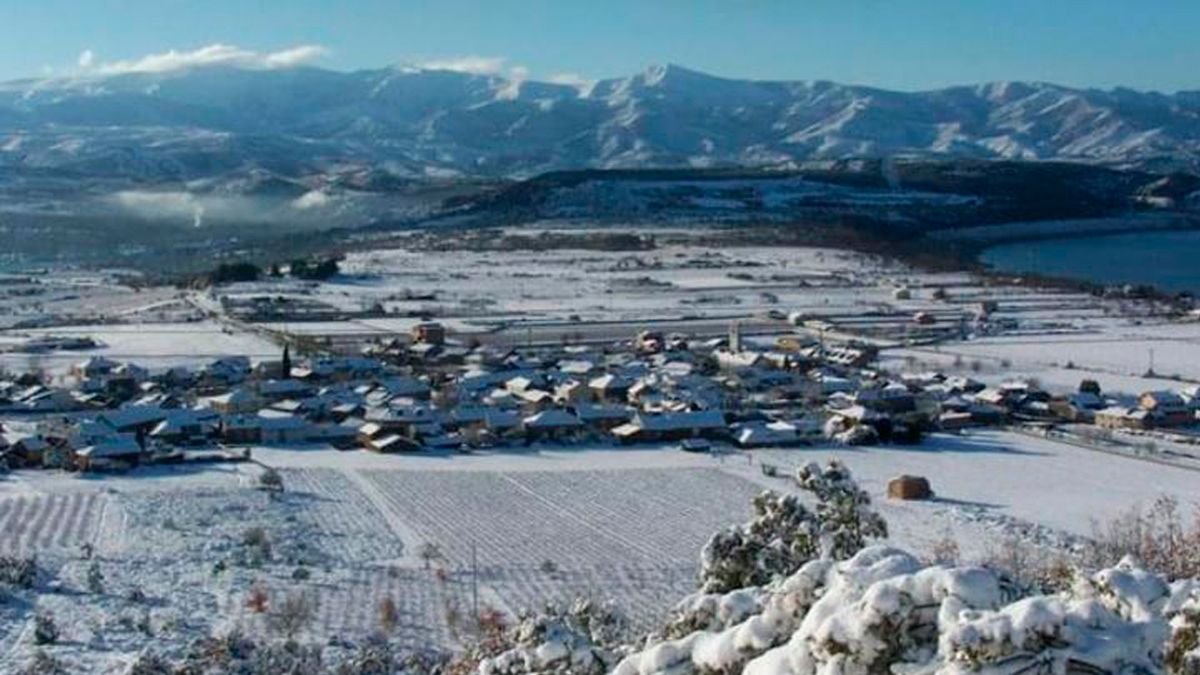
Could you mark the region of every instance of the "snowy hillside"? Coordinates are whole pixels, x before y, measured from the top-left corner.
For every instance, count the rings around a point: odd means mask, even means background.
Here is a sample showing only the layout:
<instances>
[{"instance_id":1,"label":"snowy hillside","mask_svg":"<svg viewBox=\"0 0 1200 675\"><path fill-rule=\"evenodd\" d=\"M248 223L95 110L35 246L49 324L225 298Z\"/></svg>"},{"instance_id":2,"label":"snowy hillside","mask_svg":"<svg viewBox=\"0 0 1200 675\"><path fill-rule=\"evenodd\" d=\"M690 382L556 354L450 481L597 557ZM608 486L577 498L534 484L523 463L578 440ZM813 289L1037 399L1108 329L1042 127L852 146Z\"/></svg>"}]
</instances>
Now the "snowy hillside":
<instances>
[{"instance_id":1,"label":"snowy hillside","mask_svg":"<svg viewBox=\"0 0 1200 675\"><path fill-rule=\"evenodd\" d=\"M307 67L256 70L217 66L162 72L11 82L0 85L0 168L144 179L191 180L259 167L290 177L334 174L348 163L364 163L394 180L448 173L517 177L562 168L787 164L791 161L905 154L939 157L1054 159L1162 169L1194 169L1200 165L1200 94L1081 90L1041 83L998 83L907 93L817 81L774 82L723 79L671 65L584 86L512 80L497 76L401 67L343 73Z\"/></svg>"}]
</instances>

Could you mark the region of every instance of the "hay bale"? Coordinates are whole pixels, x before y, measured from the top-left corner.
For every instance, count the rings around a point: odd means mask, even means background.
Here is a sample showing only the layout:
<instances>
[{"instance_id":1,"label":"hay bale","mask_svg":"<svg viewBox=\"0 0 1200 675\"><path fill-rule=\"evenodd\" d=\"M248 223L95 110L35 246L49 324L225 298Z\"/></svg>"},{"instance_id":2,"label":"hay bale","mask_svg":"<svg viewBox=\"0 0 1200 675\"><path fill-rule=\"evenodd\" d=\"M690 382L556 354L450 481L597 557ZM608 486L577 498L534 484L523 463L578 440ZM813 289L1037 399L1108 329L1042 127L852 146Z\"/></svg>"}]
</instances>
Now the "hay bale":
<instances>
[{"instance_id":1,"label":"hay bale","mask_svg":"<svg viewBox=\"0 0 1200 675\"><path fill-rule=\"evenodd\" d=\"M922 476L902 475L888 481L887 492L889 498L905 500L922 500L931 498L933 494L929 481Z\"/></svg>"}]
</instances>

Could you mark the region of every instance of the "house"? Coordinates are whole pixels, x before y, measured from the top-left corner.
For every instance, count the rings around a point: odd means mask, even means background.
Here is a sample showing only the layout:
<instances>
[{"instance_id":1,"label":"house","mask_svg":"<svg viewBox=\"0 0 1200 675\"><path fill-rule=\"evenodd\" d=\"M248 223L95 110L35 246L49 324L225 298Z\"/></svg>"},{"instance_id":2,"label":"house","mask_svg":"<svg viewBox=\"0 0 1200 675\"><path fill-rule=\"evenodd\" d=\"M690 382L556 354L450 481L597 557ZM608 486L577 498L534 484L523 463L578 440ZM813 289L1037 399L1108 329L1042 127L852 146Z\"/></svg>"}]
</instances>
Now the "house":
<instances>
[{"instance_id":1,"label":"house","mask_svg":"<svg viewBox=\"0 0 1200 675\"><path fill-rule=\"evenodd\" d=\"M516 412L489 406L460 406L451 411L449 419L450 424L458 429L481 428L496 434L502 434L520 426L522 420Z\"/></svg>"},{"instance_id":2,"label":"house","mask_svg":"<svg viewBox=\"0 0 1200 675\"><path fill-rule=\"evenodd\" d=\"M91 380L106 378L119 364L113 360L100 356L95 356L76 364L71 369L71 375L80 380Z\"/></svg>"},{"instance_id":3,"label":"house","mask_svg":"<svg viewBox=\"0 0 1200 675\"><path fill-rule=\"evenodd\" d=\"M10 462L23 466L41 466L43 461L43 455L51 446L50 442L41 435L26 435L22 436L9 436L9 446L6 454Z\"/></svg>"},{"instance_id":4,"label":"house","mask_svg":"<svg viewBox=\"0 0 1200 675\"><path fill-rule=\"evenodd\" d=\"M597 369L597 364L591 360L585 359L567 359L558 362L558 371L568 375L584 378L589 375Z\"/></svg>"},{"instance_id":5,"label":"house","mask_svg":"<svg viewBox=\"0 0 1200 675\"><path fill-rule=\"evenodd\" d=\"M1172 391L1161 390L1144 392L1138 399L1139 408L1148 412L1152 424L1158 426L1178 426L1190 424L1195 422L1195 414L1186 401L1182 396Z\"/></svg>"},{"instance_id":6,"label":"house","mask_svg":"<svg viewBox=\"0 0 1200 675\"><path fill-rule=\"evenodd\" d=\"M252 413L263 407L264 401L256 394L247 388L238 388L224 394L209 399L209 406L215 411L224 415Z\"/></svg>"},{"instance_id":7,"label":"house","mask_svg":"<svg viewBox=\"0 0 1200 675\"><path fill-rule=\"evenodd\" d=\"M307 440L320 443L327 443L338 449L351 449L360 445L356 427L341 424L317 423L309 426Z\"/></svg>"},{"instance_id":8,"label":"house","mask_svg":"<svg viewBox=\"0 0 1200 675\"><path fill-rule=\"evenodd\" d=\"M380 380L377 385L379 389L383 390L389 397L403 397L421 400L428 400L431 393L431 387L427 383L412 377L396 376Z\"/></svg>"},{"instance_id":9,"label":"house","mask_svg":"<svg viewBox=\"0 0 1200 675\"><path fill-rule=\"evenodd\" d=\"M270 445L285 445L306 442L309 438L311 431L309 422L302 418L289 415L259 415L259 423L261 444Z\"/></svg>"},{"instance_id":10,"label":"house","mask_svg":"<svg viewBox=\"0 0 1200 675\"><path fill-rule=\"evenodd\" d=\"M235 414L225 417L222 421L219 428L219 434L222 441L228 444L237 445L249 445L261 443L262 439L262 429L260 418L255 415Z\"/></svg>"},{"instance_id":11,"label":"house","mask_svg":"<svg viewBox=\"0 0 1200 675\"><path fill-rule=\"evenodd\" d=\"M411 335L414 342L435 345L441 345L445 343L446 333L444 326L442 324L434 322L423 322L415 325L411 330Z\"/></svg>"},{"instance_id":12,"label":"house","mask_svg":"<svg viewBox=\"0 0 1200 675\"><path fill-rule=\"evenodd\" d=\"M671 441L700 436L721 438L728 435L728 429L723 411L715 410L706 411L668 412L657 414L637 413L630 422L613 428L612 433L620 442Z\"/></svg>"},{"instance_id":13,"label":"house","mask_svg":"<svg viewBox=\"0 0 1200 675\"><path fill-rule=\"evenodd\" d=\"M278 401L290 398L303 398L311 394L311 388L303 382L292 379L283 379L279 380L270 380L257 384L257 395L266 401Z\"/></svg>"},{"instance_id":14,"label":"house","mask_svg":"<svg viewBox=\"0 0 1200 675\"><path fill-rule=\"evenodd\" d=\"M76 465L83 471L98 470L134 465L139 462L143 451L135 439L127 435L113 437L96 444L79 449L75 454Z\"/></svg>"},{"instance_id":15,"label":"house","mask_svg":"<svg viewBox=\"0 0 1200 675\"><path fill-rule=\"evenodd\" d=\"M1094 422L1096 426L1109 429L1130 429L1137 430L1149 428L1151 413L1143 409L1135 409L1122 406L1111 406L1095 412L1094 417Z\"/></svg>"},{"instance_id":16,"label":"house","mask_svg":"<svg viewBox=\"0 0 1200 675\"><path fill-rule=\"evenodd\" d=\"M419 450L421 446L413 440L387 430L379 424L367 423L359 427L358 434L359 441L365 449L375 452L382 453L409 452Z\"/></svg>"},{"instance_id":17,"label":"house","mask_svg":"<svg viewBox=\"0 0 1200 675\"><path fill-rule=\"evenodd\" d=\"M54 412L78 410L85 406L70 392L62 389L51 389L40 386L36 386L19 393L14 399L14 403L22 409L28 412Z\"/></svg>"},{"instance_id":18,"label":"house","mask_svg":"<svg viewBox=\"0 0 1200 675\"><path fill-rule=\"evenodd\" d=\"M742 370L755 368L763 366L767 361L764 355L760 352L744 350L738 351L719 349L714 352L719 367L726 370Z\"/></svg>"},{"instance_id":19,"label":"house","mask_svg":"<svg viewBox=\"0 0 1200 675\"><path fill-rule=\"evenodd\" d=\"M199 410L185 410L171 411L167 417L156 425L149 433L150 438L170 445L181 446L191 446L206 445L216 433L220 423L220 419L217 415Z\"/></svg>"},{"instance_id":20,"label":"house","mask_svg":"<svg viewBox=\"0 0 1200 675\"><path fill-rule=\"evenodd\" d=\"M201 369L201 375L210 380L228 384L234 384L242 382L251 372L251 364L249 358L244 356L232 356L220 358Z\"/></svg>"},{"instance_id":21,"label":"house","mask_svg":"<svg viewBox=\"0 0 1200 675\"><path fill-rule=\"evenodd\" d=\"M796 426L791 423L780 421L766 423L758 422L741 425L734 430L733 435L734 443L743 448L749 448L773 446L791 446L803 443L808 439L802 438Z\"/></svg>"},{"instance_id":22,"label":"house","mask_svg":"<svg viewBox=\"0 0 1200 675\"><path fill-rule=\"evenodd\" d=\"M555 396L549 392L539 389L528 388L517 392L513 392L515 397L520 403L524 411L528 413L545 410L549 408L555 404Z\"/></svg>"},{"instance_id":23,"label":"house","mask_svg":"<svg viewBox=\"0 0 1200 675\"><path fill-rule=\"evenodd\" d=\"M854 397L856 403L873 410L889 413L902 413L914 411L916 404L915 397L904 385L897 383L891 383L881 388L867 389L860 390Z\"/></svg>"},{"instance_id":24,"label":"house","mask_svg":"<svg viewBox=\"0 0 1200 675\"><path fill-rule=\"evenodd\" d=\"M590 399L590 390L581 382L574 380L570 380L559 385L555 388L554 395L555 400L561 404L574 404L584 402Z\"/></svg>"},{"instance_id":25,"label":"house","mask_svg":"<svg viewBox=\"0 0 1200 675\"><path fill-rule=\"evenodd\" d=\"M1052 398L1049 402L1049 411L1064 421L1088 423L1092 422L1097 411L1105 407L1103 398L1094 393L1081 391L1064 396Z\"/></svg>"},{"instance_id":26,"label":"house","mask_svg":"<svg viewBox=\"0 0 1200 675\"><path fill-rule=\"evenodd\" d=\"M102 412L97 416L96 421L116 432L142 434L148 433L169 416L170 411L154 406L129 406L120 409Z\"/></svg>"},{"instance_id":27,"label":"house","mask_svg":"<svg viewBox=\"0 0 1200 675\"><path fill-rule=\"evenodd\" d=\"M542 438L561 439L572 436L582 427L582 423L576 415L563 409L548 409L522 419L522 425L526 433L526 442Z\"/></svg>"},{"instance_id":28,"label":"house","mask_svg":"<svg viewBox=\"0 0 1200 675\"><path fill-rule=\"evenodd\" d=\"M403 406L380 408L370 408L366 410L364 417L365 421L376 423L384 430L388 432L403 435L410 438L415 438L417 427L440 421L440 414L431 407L420 405Z\"/></svg>"},{"instance_id":29,"label":"house","mask_svg":"<svg viewBox=\"0 0 1200 675\"><path fill-rule=\"evenodd\" d=\"M609 432L614 428L628 422L634 416L634 411L626 406L618 405L592 404L585 403L574 406L574 413L584 425L596 431Z\"/></svg>"}]
</instances>

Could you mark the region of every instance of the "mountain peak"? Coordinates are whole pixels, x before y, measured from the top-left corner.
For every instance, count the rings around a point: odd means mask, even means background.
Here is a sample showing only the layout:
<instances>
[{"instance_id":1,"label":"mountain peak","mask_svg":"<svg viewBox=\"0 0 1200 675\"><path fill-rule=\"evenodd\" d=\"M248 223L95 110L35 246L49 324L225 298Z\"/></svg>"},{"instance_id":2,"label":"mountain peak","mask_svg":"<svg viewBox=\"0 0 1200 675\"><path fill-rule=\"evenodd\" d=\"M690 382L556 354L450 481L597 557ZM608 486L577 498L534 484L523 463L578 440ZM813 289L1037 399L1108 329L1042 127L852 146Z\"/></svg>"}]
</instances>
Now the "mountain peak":
<instances>
[{"instance_id":1,"label":"mountain peak","mask_svg":"<svg viewBox=\"0 0 1200 675\"><path fill-rule=\"evenodd\" d=\"M585 167L689 166L698 163L753 164L898 155L957 156L986 159L1021 156L1195 171L1200 165L1200 96L1083 90L1042 83L997 82L922 92L904 92L820 82L757 81L718 77L671 63L651 66L629 77L600 81L581 95L571 86L503 75L478 60L430 64L399 64L383 69L344 72L311 68L180 71L18 82L0 86L0 166L59 167L79 172L126 171L139 178L171 168L184 176L202 176L242 160L279 168L289 178L320 170L316 157L367 164L389 162L417 176L430 169L505 175Z\"/></svg>"}]
</instances>

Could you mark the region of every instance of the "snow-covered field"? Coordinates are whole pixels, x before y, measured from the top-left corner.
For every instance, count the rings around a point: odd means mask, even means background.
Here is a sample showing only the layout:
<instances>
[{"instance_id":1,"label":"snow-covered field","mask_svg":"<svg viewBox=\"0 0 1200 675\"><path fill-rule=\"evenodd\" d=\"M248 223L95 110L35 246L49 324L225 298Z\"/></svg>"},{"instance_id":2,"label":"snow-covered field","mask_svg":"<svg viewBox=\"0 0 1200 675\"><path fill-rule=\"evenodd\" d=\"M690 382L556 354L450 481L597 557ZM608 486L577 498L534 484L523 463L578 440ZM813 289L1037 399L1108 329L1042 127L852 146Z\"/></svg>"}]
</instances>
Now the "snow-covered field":
<instances>
[{"instance_id":1,"label":"snow-covered field","mask_svg":"<svg viewBox=\"0 0 1200 675\"><path fill-rule=\"evenodd\" d=\"M0 353L0 367L19 372L32 368L39 368L51 375L62 375L73 365L92 356L103 356L117 361L130 362L154 370L180 366L197 367L222 356L245 355L255 360L279 357L279 348L269 341L253 333L233 331L215 322L206 320L184 323L133 323L123 324L66 326L49 329L26 330L5 334L10 342L20 337L57 336L62 337L92 337L100 345L97 349L39 353Z\"/></svg>"},{"instance_id":2,"label":"snow-covered field","mask_svg":"<svg viewBox=\"0 0 1200 675\"><path fill-rule=\"evenodd\" d=\"M1054 390L1074 389L1083 377L1097 379L1106 390L1136 393L1146 389L1181 386L1177 379L1200 380L1194 352L1200 341L1200 323L1179 323L1148 315L1134 303L1017 285L987 285L965 273L924 273L872 256L831 249L759 246L717 249L685 243L664 243L648 251L497 251L384 249L351 253L342 266L344 273L324 282L276 280L234 285L219 292L232 298L289 296L348 315L344 321L264 321L264 330L333 338L404 335L423 316L432 316L460 335L482 334L507 326L513 340L523 340L526 325L547 339L573 334L602 339L627 338L649 320L709 321L709 329L733 320L800 313L829 322L839 333L883 335L883 364L897 370L937 368L994 381L1032 376ZM41 315L71 319L80 308L93 308L118 325L79 325L0 332L0 366L18 370L34 366L58 375L76 361L98 354L154 368L199 364L219 356L245 354L254 359L274 357L279 349L257 334L206 320L180 321L181 317L195 318L196 308L168 289L136 292L104 275L83 278L62 274L38 280L38 288L54 300L39 308ZM920 348L903 345L916 312L933 312L942 327L950 328L984 301L996 303L994 318L1011 324L998 334L969 335L970 340ZM103 345L94 351L33 354L2 353L5 345L44 335L91 336ZM784 321L771 324L782 335L793 329ZM194 296L201 306L219 307L211 298ZM549 233L565 232L550 221L540 227ZM523 236L537 236L538 228L518 230ZM933 297L938 288L948 291L946 300ZM659 237L681 236L680 232L664 230ZM1158 378L1144 378L1152 363ZM365 312L378 304L384 315ZM897 288L906 288L909 297L898 297Z\"/></svg>"},{"instance_id":3,"label":"snow-covered field","mask_svg":"<svg viewBox=\"0 0 1200 675\"><path fill-rule=\"evenodd\" d=\"M699 550L710 534L749 517L751 497L764 487L792 490L788 481L763 475L762 463L789 468L837 456L849 465L889 520L893 542L923 555L944 538L955 539L966 558L986 556L1012 540L1054 547L1135 505L1146 505L1165 492L1187 504L1198 498L1196 472L1086 450L1017 433L988 431L959 436L936 436L912 448L762 450L715 457L683 453L671 447L617 448L555 448L462 455L387 456L322 448L255 450L255 459L280 468L288 491L277 500L254 488L259 466L162 467L91 480L44 472L18 472L0 481L0 523L7 535L1 552L36 552L52 589L38 598L38 607L53 612L66 638L54 652L92 672L118 671L152 630L159 650L182 650L193 637L240 626L253 634L276 635L270 605L303 588L316 593L319 608L304 633L314 639L361 637L379 629L377 604L390 596L401 610L394 640L407 646L454 646L477 591L478 603L508 612L581 596L612 600L643 628L660 618L673 602L694 588ZM30 613L11 609L0 627L0 671L12 669L30 655ZM938 497L924 503L892 502L882 496L887 479L904 472L928 476ZM93 544L104 591L89 591L83 543ZM262 528L270 554L246 542L253 528ZM267 612L255 612L247 599L261 591L268 597ZM148 599L129 599L136 586Z\"/></svg>"}]
</instances>

